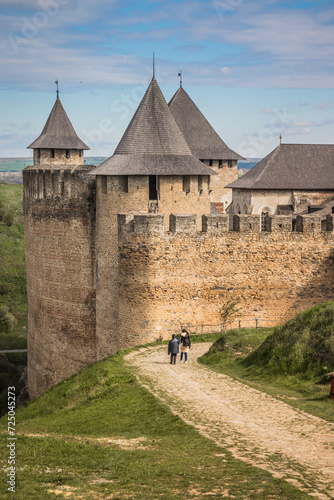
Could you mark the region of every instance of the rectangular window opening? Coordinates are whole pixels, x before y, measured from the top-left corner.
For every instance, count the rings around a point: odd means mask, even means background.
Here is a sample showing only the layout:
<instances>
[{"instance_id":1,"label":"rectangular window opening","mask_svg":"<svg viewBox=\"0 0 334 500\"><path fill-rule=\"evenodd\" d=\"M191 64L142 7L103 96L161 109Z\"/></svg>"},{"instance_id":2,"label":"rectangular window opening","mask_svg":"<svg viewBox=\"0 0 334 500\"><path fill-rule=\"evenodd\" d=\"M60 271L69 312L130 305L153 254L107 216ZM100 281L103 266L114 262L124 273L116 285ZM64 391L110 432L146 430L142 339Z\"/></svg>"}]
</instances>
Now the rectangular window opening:
<instances>
[{"instance_id":1,"label":"rectangular window opening","mask_svg":"<svg viewBox=\"0 0 334 500\"><path fill-rule=\"evenodd\" d=\"M51 149L51 158L55 158L55 149Z\"/></svg>"},{"instance_id":2,"label":"rectangular window opening","mask_svg":"<svg viewBox=\"0 0 334 500\"><path fill-rule=\"evenodd\" d=\"M66 158L69 159L70 157L70 150L66 149Z\"/></svg>"},{"instance_id":3,"label":"rectangular window opening","mask_svg":"<svg viewBox=\"0 0 334 500\"><path fill-rule=\"evenodd\" d=\"M218 168L221 169L223 166L223 160L220 159L218 164Z\"/></svg>"},{"instance_id":4,"label":"rectangular window opening","mask_svg":"<svg viewBox=\"0 0 334 500\"><path fill-rule=\"evenodd\" d=\"M157 176L153 175L150 175L149 178L149 200L158 200L157 181Z\"/></svg>"},{"instance_id":5,"label":"rectangular window opening","mask_svg":"<svg viewBox=\"0 0 334 500\"><path fill-rule=\"evenodd\" d=\"M121 188L122 192L127 193L128 193L128 176L122 176L121 181Z\"/></svg>"},{"instance_id":6,"label":"rectangular window opening","mask_svg":"<svg viewBox=\"0 0 334 500\"><path fill-rule=\"evenodd\" d=\"M182 179L182 190L187 193L191 192L190 191L190 176L183 176Z\"/></svg>"}]
</instances>

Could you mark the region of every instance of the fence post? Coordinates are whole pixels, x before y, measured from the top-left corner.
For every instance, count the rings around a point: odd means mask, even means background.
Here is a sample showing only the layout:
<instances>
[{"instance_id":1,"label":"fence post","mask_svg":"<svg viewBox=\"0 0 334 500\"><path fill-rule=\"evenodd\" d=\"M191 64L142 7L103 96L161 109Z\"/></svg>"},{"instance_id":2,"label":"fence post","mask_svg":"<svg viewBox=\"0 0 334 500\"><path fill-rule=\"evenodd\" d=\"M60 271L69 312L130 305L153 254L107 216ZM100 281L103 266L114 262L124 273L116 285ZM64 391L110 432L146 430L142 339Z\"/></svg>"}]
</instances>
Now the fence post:
<instances>
[{"instance_id":1,"label":"fence post","mask_svg":"<svg viewBox=\"0 0 334 500\"><path fill-rule=\"evenodd\" d=\"M241 320L239 320L239 330L241 327Z\"/></svg>"},{"instance_id":2,"label":"fence post","mask_svg":"<svg viewBox=\"0 0 334 500\"><path fill-rule=\"evenodd\" d=\"M256 321L256 330L258 327L258 319L254 320Z\"/></svg>"}]
</instances>

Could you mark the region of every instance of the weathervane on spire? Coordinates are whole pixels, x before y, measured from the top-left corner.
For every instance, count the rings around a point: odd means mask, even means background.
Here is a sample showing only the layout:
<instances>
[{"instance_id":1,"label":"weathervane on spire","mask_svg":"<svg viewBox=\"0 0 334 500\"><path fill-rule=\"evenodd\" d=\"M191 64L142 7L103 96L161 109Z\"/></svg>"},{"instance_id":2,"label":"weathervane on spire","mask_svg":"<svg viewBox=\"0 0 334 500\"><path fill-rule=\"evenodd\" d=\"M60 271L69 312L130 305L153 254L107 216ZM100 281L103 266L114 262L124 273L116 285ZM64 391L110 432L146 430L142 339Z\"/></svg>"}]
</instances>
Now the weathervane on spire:
<instances>
[{"instance_id":1,"label":"weathervane on spire","mask_svg":"<svg viewBox=\"0 0 334 500\"><path fill-rule=\"evenodd\" d=\"M282 137L281 133L279 137L280 141L280 146L282 143Z\"/></svg>"},{"instance_id":2,"label":"weathervane on spire","mask_svg":"<svg viewBox=\"0 0 334 500\"><path fill-rule=\"evenodd\" d=\"M153 51L153 78L155 78L155 56Z\"/></svg>"},{"instance_id":3,"label":"weathervane on spire","mask_svg":"<svg viewBox=\"0 0 334 500\"><path fill-rule=\"evenodd\" d=\"M178 75L180 78L180 87L182 87L182 71L180 70L178 74Z\"/></svg>"},{"instance_id":4,"label":"weathervane on spire","mask_svg":"<svg viewBox=\"0 0 334 500\"><path fill-rule=\"evenodd\" d=\"M55 82L57 86L57 98L59 98L59 93L58 82L58 78Z\"/></svg>"}]
</instances>

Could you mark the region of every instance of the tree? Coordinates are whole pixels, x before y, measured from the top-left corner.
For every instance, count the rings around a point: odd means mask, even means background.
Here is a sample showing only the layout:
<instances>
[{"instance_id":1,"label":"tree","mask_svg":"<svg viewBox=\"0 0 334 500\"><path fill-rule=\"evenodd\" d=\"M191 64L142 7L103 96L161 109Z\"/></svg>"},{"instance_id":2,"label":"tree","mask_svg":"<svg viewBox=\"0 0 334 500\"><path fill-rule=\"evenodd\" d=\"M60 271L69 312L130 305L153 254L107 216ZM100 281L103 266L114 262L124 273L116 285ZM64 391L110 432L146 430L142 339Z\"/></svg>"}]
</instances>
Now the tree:
<instances>
[{"instance_id":1,"label":"tree","mask_svg":"<svg viewBox=\"0 0 334 500\"><path fill-rule=\"evenodd\" d=\"M220 315L224 328L226 328L227 324L231 323L232 321L235 317L242 309L243 308L239 307L238 306L241 300L237 299L235 301L228 299L222 306L220 310Z\"/></svg>"}]
</instances>

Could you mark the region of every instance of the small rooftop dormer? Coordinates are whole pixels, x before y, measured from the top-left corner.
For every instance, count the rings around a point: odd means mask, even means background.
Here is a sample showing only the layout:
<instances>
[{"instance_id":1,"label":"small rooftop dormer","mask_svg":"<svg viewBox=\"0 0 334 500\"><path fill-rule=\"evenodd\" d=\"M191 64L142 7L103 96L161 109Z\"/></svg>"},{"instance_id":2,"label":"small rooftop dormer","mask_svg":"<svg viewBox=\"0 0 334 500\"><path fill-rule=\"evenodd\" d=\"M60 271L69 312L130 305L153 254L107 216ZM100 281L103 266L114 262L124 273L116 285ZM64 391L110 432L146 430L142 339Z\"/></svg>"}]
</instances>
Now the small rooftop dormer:
<instances>
[{"instance_id":1,"label":"small rooftop dormer","mask_svg":"<svg viewBox=\"0 0 334 500\"><path fill-rule=\"evenodd\" d=\"M34 167L51 166L77 166L84 163L83 155L83 151L90 149L77 135L67 115L59 98L59 93L57 89L57 98L40 136L26 149L33 149Z\"/></svg>"}]
</instances>

